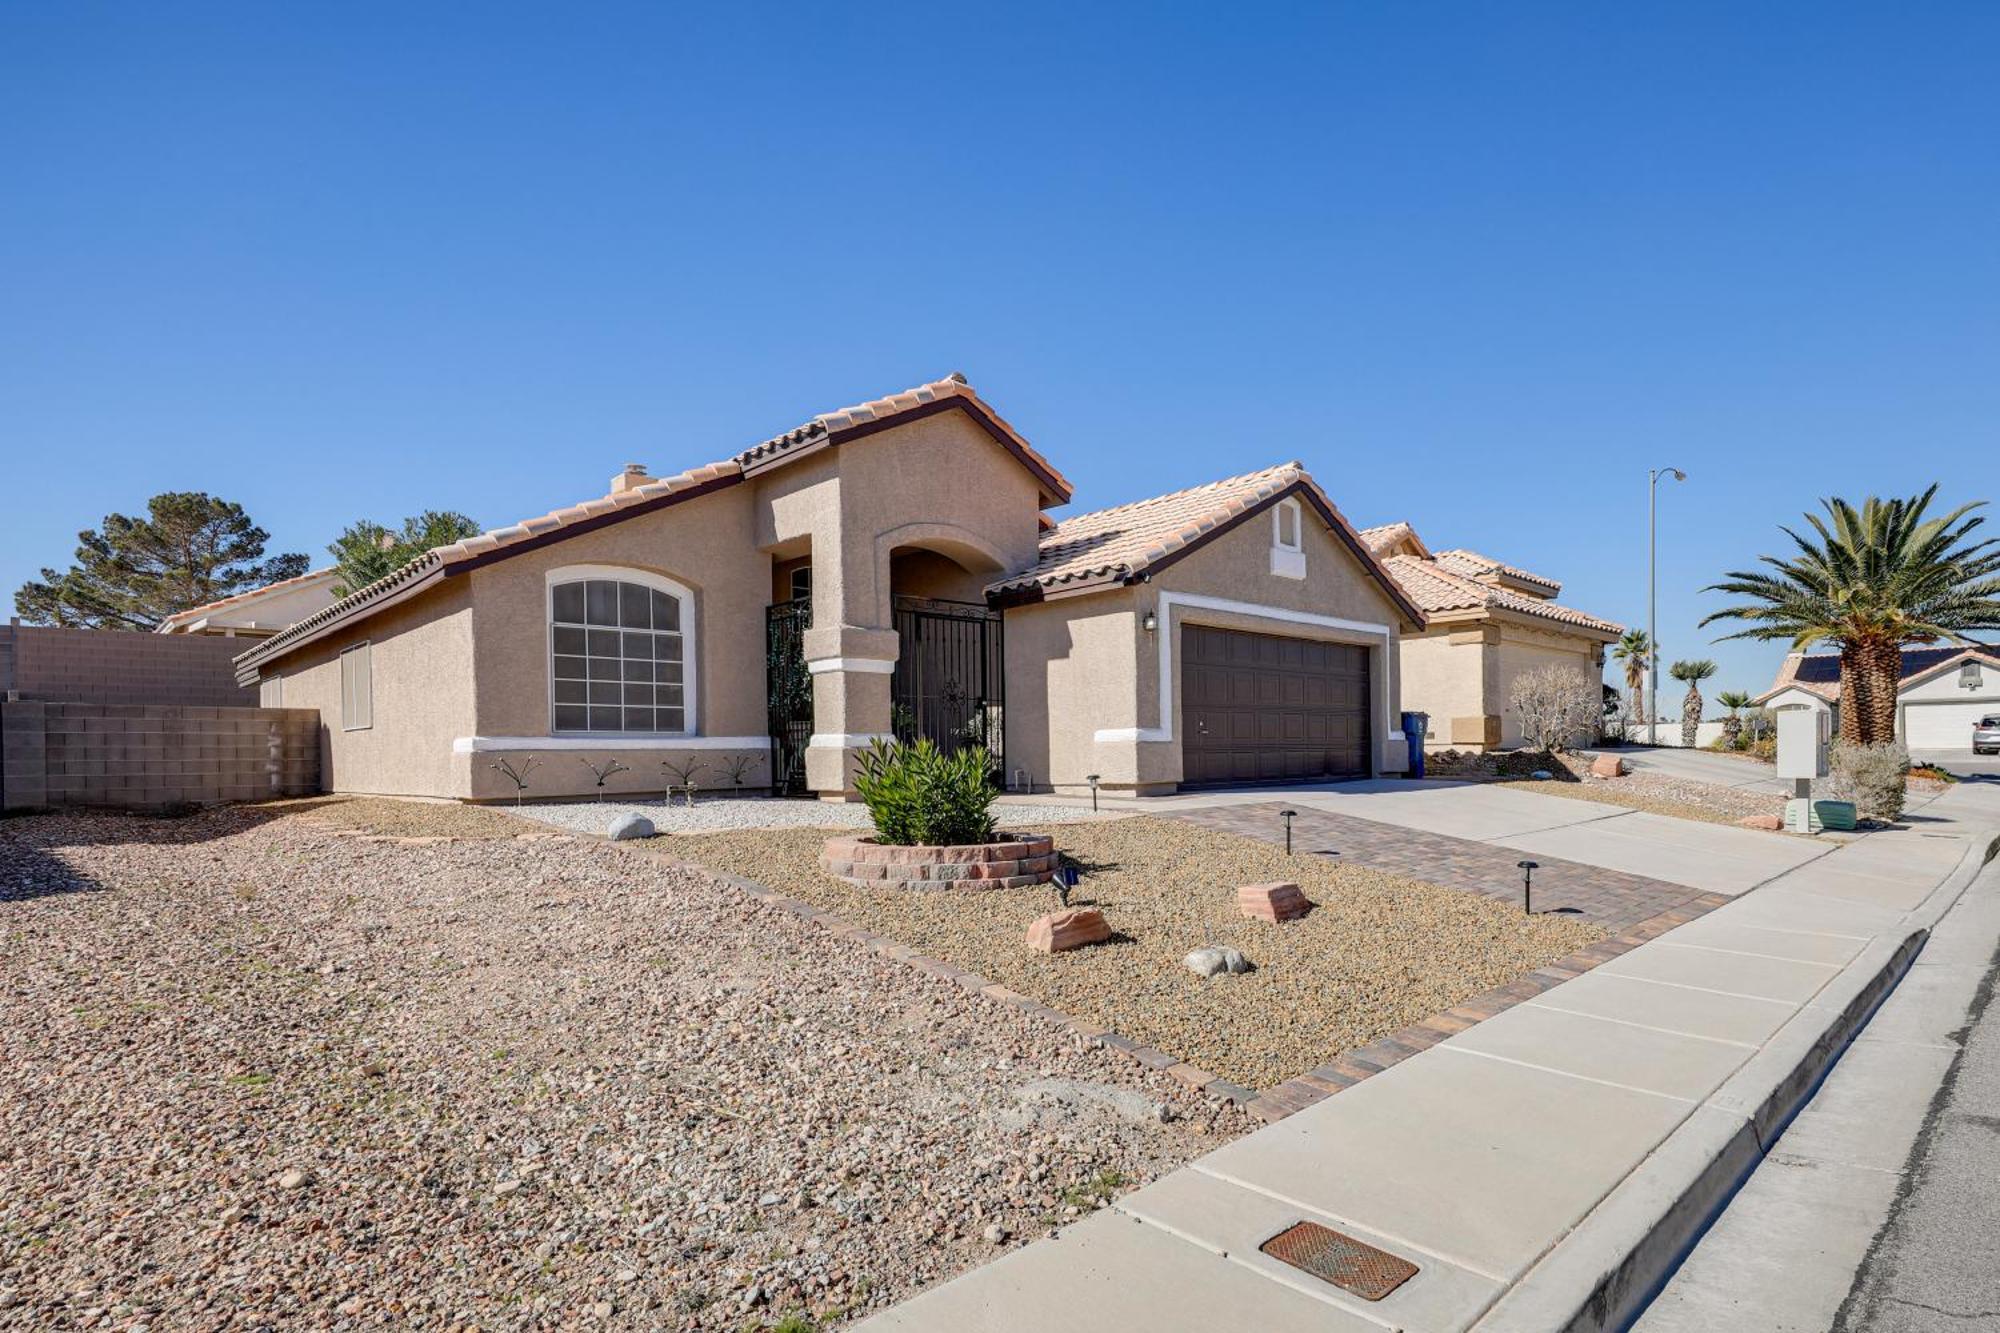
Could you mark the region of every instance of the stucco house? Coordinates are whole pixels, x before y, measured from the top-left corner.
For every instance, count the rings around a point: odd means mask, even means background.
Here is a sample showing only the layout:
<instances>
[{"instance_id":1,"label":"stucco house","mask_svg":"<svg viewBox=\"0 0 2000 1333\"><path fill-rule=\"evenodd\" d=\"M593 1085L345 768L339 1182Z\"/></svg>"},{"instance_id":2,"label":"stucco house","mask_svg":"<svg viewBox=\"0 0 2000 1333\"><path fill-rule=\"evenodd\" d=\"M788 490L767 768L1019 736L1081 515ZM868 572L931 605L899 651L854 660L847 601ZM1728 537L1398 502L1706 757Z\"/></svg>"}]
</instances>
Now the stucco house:
<instances>
[{"instance_id":1,"label":"stucco house","mask_svg":"<svg viewBox=\"0 0 2000 1333\"><path fill-rule=\"evenodd\" d=\"M153 631L158 634L199 635L258 638L273 635L334 603L339 571L330 567L259 587L177 613L164 619Z\"/></svg>"},{"instance_id":2,"label":"stucco house","mask_svg":"<svg viewBox=\"0 0 2000 1333\"><path fill-rule=\"evenodd\" d=\"M1304 469L1294 463L1055 523L1045 512L1071 500L1066 479L958 375L819 417L713 464L661 478L629 464L601 497L441 548L262 642L237 660L265 704L319 709L329 790L490 800L515 794L499 764L532 768L528 791L541 797L589 794L596 781L582 761L623 763L617 791L657 790L691 764L704 788L770 785L838 798L851 792L859 751L892 733L985 746L1002 778L1014 788L1169 792L1181 785L1390 774L1407 767L1399 725L1398 643L1425 618Z\"/></svg>"},{"instance_id":3,"label":"stucco house","mask_svg":"<svg viewBox=\"0 0 2000 1333\"><path fill-rule=\"evenodd\" d=\"M1413 603L1424 612L1424 624L1406 632L1400 645L1402 707L1430 715L1425 749L1495 750L1519 746L1523 738L1519 718L1509 704L1511 687L1521 674L1550 665L1574 666L1594 682L1601 680L1606 645L1619 639L1623 626L1557 602L1561 583L1462 548L1432 553L1408 522L1399 522L1363 529L1360 536Z\"/></svg>"},{"instance_id":4,"label":"stucco house","mask_svg":"<svg viewBox=\"0 0 2000 1333\"><path fill-rule=\"evenodd\" d=\"M1950 644L1903 649L1898 689L1896 735L1910 750L1969 750L1973 726L1981 717L2000 713L2000 645ZM1838 653L1788 653L1771 687L1755 699L1756 704L1773 710L1801 706L1830 713L1836 733L1839 725L1840 686Z\"/></svg>"}]
</instances>

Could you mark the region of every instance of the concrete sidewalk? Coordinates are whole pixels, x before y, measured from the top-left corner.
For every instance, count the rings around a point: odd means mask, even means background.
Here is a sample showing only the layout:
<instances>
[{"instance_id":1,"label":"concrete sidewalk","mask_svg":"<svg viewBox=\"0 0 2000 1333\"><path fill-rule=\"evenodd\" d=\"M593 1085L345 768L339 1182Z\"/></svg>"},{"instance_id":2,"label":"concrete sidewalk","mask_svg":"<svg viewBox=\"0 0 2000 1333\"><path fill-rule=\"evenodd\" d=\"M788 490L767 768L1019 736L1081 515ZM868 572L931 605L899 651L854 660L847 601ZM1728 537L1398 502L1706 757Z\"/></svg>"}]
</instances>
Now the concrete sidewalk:
<instances>
[{"instance_id":1,"label":"concrete sidewalk","mask_svg":"<svg viewBox=\"0 0 2000 1333\"><path fill-rule=\"evenodd\" d=\"M2000 1179L1992 1169L1992 1126L2000 1100L2000 1012L1987 1008L2000 964L2000 863L1987 868L1933 930L1915 964L1636 1325L1644 1333L1687 1333L1718 1328L1805 1333L1831 1329L1959 1329L2000 1325L2000 1270L1993 1264L1992 1239L2000 1227Z\"/></svg>"},{"instance_id":2,"label":"concrete sidewalk","mask_svg":"<svg viewBox=\"0 0 2000 1333\"><path fill-rule=\"evenodd\" d=\"M1929 926L1976 872L1991 836L1984 807L1956 814L1939 801L1916 827L1874 834L1779 874L1761 889L1132 1194L1083 1222L920 1296L864 1325L874 1331L1246 1327L1277 1329L1541 1330L1611 1326L1630 1316L1665 1269L1754 1164L1828 1065L1902 973ZM1299 1220L1315 1221L1415 1263L1419 1271L1380 1302L1369 1302L1262 1253L1258 1246ZM1496 842L1551 831L1507 826L1509 816L1539 813L1485 787ZM1351 795L1407 808L1393 789ZM1675 843L1661 837L1654 854L1670 856Z\"/></svg>"}]
</instances>

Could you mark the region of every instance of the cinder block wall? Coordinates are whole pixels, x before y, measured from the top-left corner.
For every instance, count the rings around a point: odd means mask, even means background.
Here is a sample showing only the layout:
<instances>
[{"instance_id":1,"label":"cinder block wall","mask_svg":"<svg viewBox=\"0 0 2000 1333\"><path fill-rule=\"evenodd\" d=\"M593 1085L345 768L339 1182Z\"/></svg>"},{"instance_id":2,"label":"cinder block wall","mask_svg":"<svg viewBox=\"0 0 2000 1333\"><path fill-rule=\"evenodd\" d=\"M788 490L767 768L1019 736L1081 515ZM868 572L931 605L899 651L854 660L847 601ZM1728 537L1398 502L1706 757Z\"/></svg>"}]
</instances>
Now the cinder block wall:
<instances>
[{"instance_id":1,"label":"cinder block wall","mask_svg":"<svg viewBox=\"0 0 2000 1333\"><path fill-rule=\"evenodd\" d=\"M313 709L216 708L23 701L0 703L0 809L17 810L87 806L152 810L187 803L252 800L310 794L319 790L319 717Z\"/></svg>"},{"instance_id":2,"label":"cinder block wall","mask_svg":"<svg viewBox=\"0 0 2000 1333\"><path fill-rule=\"evenodd\" d=\"M258 691L236 685L232 658L254 647L256 639L189 635L163 635L121 631L0 625L0 698L10 692L29 700L213 707L255 706Z\"/></svg>"}]
</instances>

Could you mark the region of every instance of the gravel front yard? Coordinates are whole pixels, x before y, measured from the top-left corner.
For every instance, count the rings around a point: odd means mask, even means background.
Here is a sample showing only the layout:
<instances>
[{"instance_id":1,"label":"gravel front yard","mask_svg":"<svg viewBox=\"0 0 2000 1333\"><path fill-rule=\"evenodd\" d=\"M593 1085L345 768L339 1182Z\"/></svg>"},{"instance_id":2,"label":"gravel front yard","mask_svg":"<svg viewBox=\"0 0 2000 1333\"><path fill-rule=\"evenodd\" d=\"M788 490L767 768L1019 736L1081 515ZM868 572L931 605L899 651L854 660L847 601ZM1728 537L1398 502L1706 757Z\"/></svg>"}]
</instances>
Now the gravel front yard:
<instances>
[{"instance_id":1,"label":"gravel front yard","mask_svg":"<svg viewBox=\"0 0 2000 1333\"><path fill-rule=\"evenodd\" d=\"M6 935L0 1062L0 1328L743 1329L806 1311L829 1323L909 1295L1251 1128L1248 1117L1124 1058L749 900L706 876L594 841L517 832L511 817L455 807L359 801L220 811L181 820L47 816L0 822L0 916ZM397 837L456 841L400 843L337 835L335 824Z\"/></svg>"},{"instance_id":2,"label":"gravel front yard","mask_svg":"<svg viewBox=\"0 0 2000 1333\"><path fill-rule=\"evenodd\" d=\"M623 813L636 813L649 818L662 833L701 833L736 829L813 827L830 828L870 828L872 823L864 805L796 799L741 798L699 796L692 808L682 800L580 802L524 804L517 813L568 831L601 834ZM1089 809L1057 804L1043 805L1022 804L997 807L1003 820L1031 822L1087 820L1093 818Z\"/></svg>"},{"instance_id":3,"label":"gravel front yard","mask_svg":"<svg viewBox=\"0 0 2000 1333\"><path fill-rule=\"evenodd\" d=\"M1510 782L1508 787L1537 793L1612 805L1703 822L1734 824L1747 816L1783 815L1784 799L1781 795L1636 772L1614 779L1583 778L1579 781L1535 780Z\"/></svg>"},{"instance_id":4,"label":"gravel front yard","mask_svg":"<svg viewBox=\"0 0 2000 1333\"><path fill-rule=\"evenodd\" d=\"M947 963L966 968L1063 1012L1108 1027L1242 1085L1262 1090L1602 938L1599 927L1569 917L1530 917L1481 896L1311 856L1285 857L1282 849L1172 819L1140 816L1109 822L1041 826L1063 849L1092 867L1072 903L1100 906L1117 937L1108 944L1050 957L1023 945L1027 924L1057 905L1049 889L905 891L864 888L833 879L815 865L823 830L744 832L673 839L662 853L728 870L829 910ZM1319 907L1303 920L1278 926L1245 919L1234 904L1238 884L1276 879L1296 880ZM1238 947L1258 966L1249 974L1200 979L1181 965L1187 952L1210 943Z\"/></svg>"}]
</instances>

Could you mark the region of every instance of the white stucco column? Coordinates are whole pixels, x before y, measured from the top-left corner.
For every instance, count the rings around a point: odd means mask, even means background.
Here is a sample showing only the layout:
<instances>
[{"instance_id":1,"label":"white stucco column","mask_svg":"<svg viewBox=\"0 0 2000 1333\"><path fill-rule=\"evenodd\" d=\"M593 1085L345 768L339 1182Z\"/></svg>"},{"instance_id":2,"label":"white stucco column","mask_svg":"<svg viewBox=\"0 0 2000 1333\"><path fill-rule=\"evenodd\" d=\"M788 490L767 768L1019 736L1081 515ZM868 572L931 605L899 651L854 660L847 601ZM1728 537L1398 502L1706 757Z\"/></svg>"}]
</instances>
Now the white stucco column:
<instances>
[{"instance_id":1,"label":"white stucco column","mask_svg":"<svg viewBox=\"0 0 2000 1333\"><path fill-rule=\"evenodd\" d=\"M824 799L853 800L857 754L875 741L891 736L891 681L900 646L894 630L837 626L807 630L804 639L807 666L813 680L814 728L805 759L807 786Z\"/></svg>"}]
</instances>

